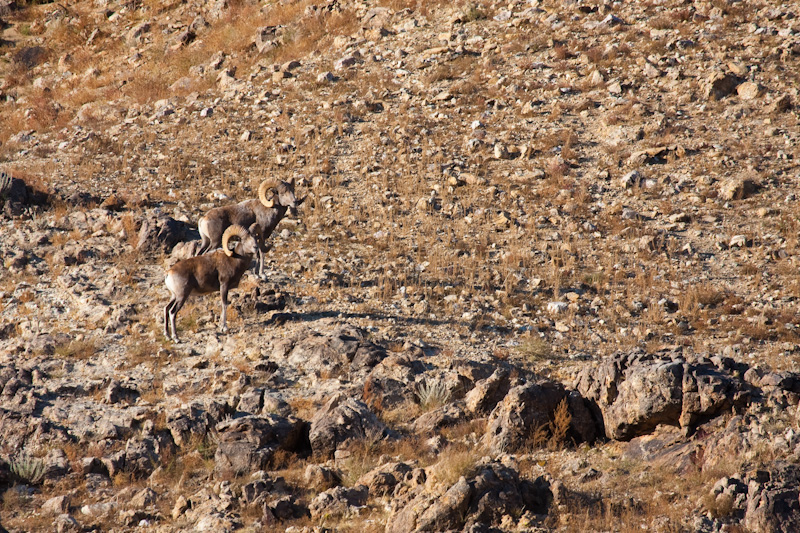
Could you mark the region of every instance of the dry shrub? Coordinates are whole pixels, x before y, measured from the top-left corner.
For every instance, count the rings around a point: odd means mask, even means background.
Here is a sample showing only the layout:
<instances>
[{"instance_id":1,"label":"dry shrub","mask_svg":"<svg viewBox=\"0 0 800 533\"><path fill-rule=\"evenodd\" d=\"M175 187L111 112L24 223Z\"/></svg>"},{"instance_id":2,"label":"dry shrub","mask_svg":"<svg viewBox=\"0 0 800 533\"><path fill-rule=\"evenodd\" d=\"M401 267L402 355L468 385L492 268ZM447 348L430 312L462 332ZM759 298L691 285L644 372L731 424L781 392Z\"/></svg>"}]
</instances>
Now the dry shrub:
<instances>
[{"instance_id":1,"label":"dry shrub","mask_svg":"<svg viewBox=\"0 0 800 533\"><path fill-rule=\"evenodd\" d=\"M297 471L304 472L305 470L306 462L296 453L282 449L277 449L270 458L268 469L270 470Z\"/></svg>"},{"instance_id":2,"label":"dry shrub","mask_svg":"<svg viewBox=\"0 0 800 533\"><path fill-rule=\"evenodd\" d=\"M140 69L136 69L137 76L127 84L123 90L134 102L141 104L154 102L169 96L169 86L171 82L170 78L166 77L163 72L158 72L154 70Z\"/></svg>"},{"instance_id":3,"label":"dry shrub","mask_svg":"<svg viewBox=\"0 0 800 533\"><path fill-rule=\"evenodd\" d=\"M604 48L601 46L595 46L585 51L585 54L591 63L600 64L604 60L605 54Z\"/></svg>"},{"instance_id":4,"label":"dry shrub","mask_svg":"<svg viewBox=\"0 0 800 533\"><path fill-rule=\"evenodd\" d=\"M543 339L537 338L533 338L520 344L517 349L521 355L530 361L542 361L550 359L553 355L552 346Z\"/></svg>"},{"instance_id":5,"label":"dry shrub","mask_svg":"<svg viewBox=\"0 0 800 533\"><path fill-rule=\"evenodd\" d=\"M474 470L480 455L480 450L473 448L466 448L454 445L450 445L443 450L439 456L440 460L428 469L430 477L436 482L442 484L446 487L449 487L456 483L462 476L469 477Z\"/></svg>"},{"instance_id":6,"label":"dry shrub","mask_svg":"<svg viewBox=\"0 0 800 533\"><path fill-rule=\"evenodd\" d=\"M275 7L266 13L266 25L280 25L286 27L283 39L283 45L269 54L277 62L302 58L311 52L322 50L330 46L334 38L339 35L350 35L357 29L359 18L350 10L331 11L318 8L306 15L306 8L314 4L313 0L304 0L294 3Z\"/></svg>"},{"instance_id":7,"label":"dry shrub","mask_svg":"<svg viewBox=\"0 0 800 533\"><path fill-rule=\"evenodd\" d=\"M358 479L378 466L378 459L383 452L382 449L374 439L365 438L350 442L345 448L351 454L342 462L342 468L343 474L342 478L346 486L350 486L354 485Z\"/></svg>"},{"instance_id":8,"label":"dry shrub","mask_svg":"<svg viewBox=\"0 0 800 533\"><path fill-rule=\"evenodd\" d=\"M525 447L531 451L542 449L547 445L549 438L549 434L547 424L537 426L531 429L531 431L526 440Z\"/></svg>"},{"instance_id":9,"label":"dry shrub","mask_svg":"<svg viewBox=\"0 0 800 533\"><path fill-rule=\"evenodd\" d=\"M60 106L53 101L52 94L48 89L43 91L37 91L29 100L29 107L27 111L28 117L28 124L32 129L41 130L46 130L55 127L63 127L67 121L63 120L64 115L60 113ZM63 119L59 120L60 116Z\"/></svg>"},{"instance_id":10,"label":"dry shrub","mask_svg":"<svg viewBox=\"0 0 800 533\"><path fill-rule=\"evenodd\" d=\"M255 36L257 28L262 25L264 18L259 12L258 5L254 4L248 5L241 2L237 2L230 5L223 19L209 28L202 36L202 49L210 54L223 49L230 55L247 52L251 45ZM305 4L305 2L299 2L288 6L281 6L281 9L291 10L298 4Z\"/></svg>"},{"instance_id":11,"label":"dry shrub","mask_svg":"<svg viewBox=\"0 0 800 533\"><path fill-rule=\"evenodd\" d=\"M716 495L712 493L708 493L702 500L703 505L714 519L724 519L732 514L734 501L733 496L729 494L722 494Z\"/></svg>"},{"instance_id":12,"label":"dry shrub","mask_svg":"<svg viewBox=\"0 0 800 533\"><path fill-rule=\"evenodd\" d=\"M416 394L420 404L424 409L429 410L440 407L448 403L450 399L450 392L443 381L434 379L435 380L427 380L417 385Z\"/></svg>"},{"instance_id":13,"label":"dry shrub","mask_svg":"<svg viewBox=\"0 0 800 533\"><path fill-rule=\"evenodd\" d=\"M680 309L687 313L695 312L699 309L710 307L716 307L725 301L727 295L725 291L720 290L712 284L701 284L690 287L682 293L679 303Z\"/></svg>"},{"instance_id":14,"label":"dry shrub","mask_svg":"<svg viewBox=\"0 0 800 533\"><path fill-rule=\"evenodd\" d=\"M546 448L553 451L565 448L569 443L567 437L571 423L571 415L569 411L568 401L565 397L558 405L552 415L551 420L547 423L532 427L525 441L524 447L531 452Z\"/></svg>"},{"instance_id":15,"label":"dry shrub","mask_svg":"<svg viewBox=\"0 0 800 533\"><path fill-rule=\"evenodd\" d=\"M569 58L571 55L566 46L562 45L556 45L553 49L553 54L556 59L560 61L563 61Z\"/></svg>"},{"instance_id":16,"label":"dry shrub","mask_svg":"<svg viewBox=\"0 0 800 533\"><path fill-rule=\"evenodd\" d=\"M138 243L138 239L139 225L136 219L132 213L126 213L120 219L125 235L127 243L132 247L136 247Z\"/></svg>"},{"instance_id":17,"label":"dry shrub","mask_svg":"<svg viewBox=\"0 0 800 533\"><path fill-rule=\"evenodd\" d=\"M97 341L93 339L84 339L82 340L74 340L56 347L55 350L55 356L66 359L87 360L98 354L99 349Z\"/></svg>"},{"instance_id":18,"label":"dry shrub","mask_svg":"<svg viewBox=\"0 0 800 533\"><path fill-rule=\"evenodd\" d=\"M577 141L577 136L571 131L566 130L563 134L562 141L561 157L566 160L576 159L577 153L575 151L574 146Z\"/></svg>"},{"instance_id":19,"label":"dry shrub","mask_svg":"<svg viewBox=\"0 0 800 533\"><path fill-rule=\"evenodd\" d=\"M559 183L561 179L568 174L570 167L568 163L561 157L552 157L547 162L545 169L545 173L549 179Z\"/></svg>"},{"instance_id":20,"label":"dry shrub","mask_svg":"<svg viewBox=\"0 0 800 533\"><path fill-rule=\"evenodd\" d=\"M17 107L12 108L10 104L0 105L0 115L4 116L0 124L0 143L5 147L10 137L26 129L28 123L27 119L24 115L24 110Z\"/></svg>"},{"instance_id":21,"label":"dry shrub","mask_svg":"<svg viewBox=\"0 0 800 533\"><path fill-rule=\"evenodd\" d=\"M567 445L567 434L569 430L572 418L569 410L567 398L564 398L559 404L553 414L553 420L549 423L550 435L548 446L551 449L558 449Z\"/></svg>"},{"instance_id":22,"label":"dry shrub","mask_svg":"<svg viewBox=\"0 0 800 533\"><path fill-rule=\"evenodd\" d=\"M428 17L432 12L435 13L443 6L449 5L452 3L445 0L380 0L378 4L385 7L388 7L395 11L400 11L406 9L416 12L424 17ZM488 16L488 14L484 14L484 16Z\"/></svg>"}]
</instances>

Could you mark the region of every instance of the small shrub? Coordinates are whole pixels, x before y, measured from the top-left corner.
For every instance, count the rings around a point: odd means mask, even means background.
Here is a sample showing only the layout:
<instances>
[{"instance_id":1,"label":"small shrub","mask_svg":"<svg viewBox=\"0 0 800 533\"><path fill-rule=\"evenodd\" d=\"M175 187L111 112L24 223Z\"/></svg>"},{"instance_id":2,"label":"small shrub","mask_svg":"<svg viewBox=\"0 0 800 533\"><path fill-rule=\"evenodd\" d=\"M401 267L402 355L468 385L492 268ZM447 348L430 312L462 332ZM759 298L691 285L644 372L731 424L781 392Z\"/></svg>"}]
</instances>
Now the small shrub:
<instances>
[{"instance_id":1,"label":"small shrub","mask_svg":"<svg viewBox=\"0 0 800 533\"><path fill-rule=\"evenodd\" d=\"M56 347L55 352L56 356L64 358L84 360L93 357L99 350L95 340L76 340Z\"/></svg>"},{"instance_id":2,"label":"small shrub","mask_svg":"<svg viewBox=\"0 0 800 533\"><path fill-rule=\"evenodd\" d=\"M451 446L447 446L440 455L441 459L430 468L430 474L432 478L448 487L453 485L463 476L468 477L474 470L477 462L480 456L480 451L476 449L462 449Z\"/></svg>"},{"instance_id":3,"label":"small shrub","mask_svg":"<svg viewBox=\"0 0 800 533\"><path fill-rule=\"evenodd\" d=\"M442 381L438 380L432 380L423 382L417 386L416 394L420 404L427 409L433 409L442 406L449 402L450 398L450 392Z\"/></svg>"},{"instance_id":4,"label":"small shrub","mask_svg":"<svg viewBox=\"0 0 800 533\"><path fill-rule=\"evenodd\" d=\"M465 22L471 22L486 19L487 15L480 6L472 3L465 7L463 13Z\"/></svg>"},{"instance_id":5,"label":"small shrub","mask_svg":"<svg viewBox=\"0 0 800 533\"><path fill-rule=\"evenodd\" d=\"M542 339L532 339L519 345L517 349L526 359L533 361L541 361L550 359L553 355L552 347L549 343Z\"/></svg>"},{"instance_id":6,"label":"small shrub","mask_svg":"<svg viewBox=\"0 0 800 533\"><path fill-rule=\"evenodd\" d=\"M703 498L703 504L714 519L723 519L731 515L734 503L733 496L729 494L723 494L717 495L710 493Z\"/></svg>"},{"instance_id":7,"label":"small shrub","mask_svg":"<svg viewBox=\"0 0 800 533\"><path fill-rule=\"evenodd\" d=\"M45 466L44 461L40 458L35 457L26 452L21 452L10 459L9 464L10 470L15 477L21 482L28 485L39 485L43 481L45 472Z\"/></svg>"},{"instance_id":8,"label":"small shrub","mask_svg":"<svg viewBox=\"0 0 800 533\"><path fill-rule=\"evenodd\" d=\"M557 407L554 413L553 419L549 425L551 434L548 445L552 449L557 449L563 447L566 443L566 438L571 422L571 415L569 411L567 399L565 397Z\"/></svg>"}]
</instances>

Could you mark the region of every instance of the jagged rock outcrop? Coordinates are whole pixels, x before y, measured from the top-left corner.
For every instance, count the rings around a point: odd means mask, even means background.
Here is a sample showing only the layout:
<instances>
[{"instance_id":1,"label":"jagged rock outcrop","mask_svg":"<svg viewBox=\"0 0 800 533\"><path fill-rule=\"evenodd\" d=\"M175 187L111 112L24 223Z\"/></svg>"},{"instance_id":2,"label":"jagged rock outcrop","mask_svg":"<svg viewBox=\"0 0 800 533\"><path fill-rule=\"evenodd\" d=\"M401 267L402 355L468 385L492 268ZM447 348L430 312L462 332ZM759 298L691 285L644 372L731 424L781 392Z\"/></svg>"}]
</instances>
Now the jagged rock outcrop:
<instances>
[{"instance_id":1,"label":"jagged rock outcrop","mask_svg":"<svg viewBox=\"0 0 800 533\"><path fill-rule=\"evenodd\" d=\"M354 440L368 439L374 441L379 441L391 435L391 430L362 402L353 398L347 398L344 394L338 393L317 411L310 423L309 438L313 452L325 456L332 455L341 445Z\"/></svg>"},{"instance_id":2,"label":"jagged rock outcrop","mask_svg":"<svg viewBox=\"0 0 800 533\"><path fill-rule=\"evenodd\" d=\"M340 485L342 481L340 475L334 470L326 466L311 464L306 467L304 475L305 483L318 490L323 491Z\"/></svg>"},{"instance_id":3,"label":"jagged rock outcrop","mask_svg":"<svg viewBox=\"0 0 800 533\"><path fill-rule=\"evenodd\" d=\"M390 462L379 466L363 475L357 480L357 484L368 486L370 497L382 497L391 496L398 485L405 480L408 475L413 471L412 467L405 463L399 462Z\"/></svg>"},{"instance_id":4,"label":"jagged rock outcrop","mask_svg":"<svg viewBox=\"0 0 800 533\"><path fill-rule=\"evenodd\" d=\"M350 488L340 487L336 487L325 491L317 495L310 504L309 508L312 518L342 516L352 512L351 509L363 506L366 504L369 493L369 489L363 485L357 485Z\"/></svg>"},{"instance_id":5,"label":"jagged rock outcrop","mask_svg":"<svg viewBox=\"0 0 800 533\"><path fill-rule=\"evenodd\" d=\"M800 487L800 466L781 462L766 470L758 470L744 480L748 481L747 500L744 520L744 524L749 530L780 533L787 533L800 530L800 503L798 499L798 487Z\"/></svg>"},{"instance_id":6,"label":"jagged rock outcrop","mask_svg":"<svg viewBox=\"0 0 800 533\"><path fill-rule=\"evenodd\" d=\"M367 340L364 331L350 326L340 326L329 334L321 334L312 330L298 338L288 339L278 344L275 348L276 356L299 368L325 375L337 375L342 372L350 370L354 371L371 368L378 364L386 355L385 349Z\"/></svg>"},{"instance_id":7,"label":"jagged rock outcrop","mask_svg":"<svg viewBox=\"0 0 800 533\"><path fill-rule=\"evenodd\" d=\"M416 394L409 384L415 382L417 376L425 370L424 364L413 353L403 352L390 354L372 369L365 379L363 387L363 399L368 405L373 406L377 409L393 409L405 403L415 402Z\"/></svg>"},{"instance_id":8,"label":"jagged rock outcrop","mask_svg":"<svg viewBox=\"0 0 800 533\"><path fill-rule=\"evenodd\" d=\"M275 415L264 416L247 416L222 422L217 425L218 444L215 456L215 472L222 476L238 476L248 473L266 469L271 458L278 449L293 451L297 450L303 445L305 422L292 418L286 418Z\"/></svg>"},{"instance_id":9,"label":"jagged rock outcrop","mask_svg":"<svg viewBox=\"0 0 800 533\"><path fill-rule=\"evenodd\" d=\"M463 476L454 484L438 495L427 492L421 485L416 488L407 502L397 504L397 508L387 522L386 533L417 531L467 530L478 524L499 526L506 516L518 517L527 512L534 515L546 514L552 499L549 484L543 477L532 481L520 479L518 471L496 461L478 465L469 476Z\"/></svg>"},{"instance_id":10,"label":"jagged rock outcrop","mask_svg":"<svg viewBox=\"0 0 800 533\"><path fill-rule=\"evenodd\" d=\"M193 440L199 442L205 438L210 428L214 427L224 416L230 414L228 406L220 402L219 401L193 402L186 406L167 414L166 424L175 443L179 446L185 446Z\"/></svg>"},{"instance_id":11,"label":"jagged rock outcrop","mask_svg":"<svg viewBox=\"0 0 800 533\"><path fill-rule=\"evenodd\" d=\"M691 363L680 357L667 357L637 352L621 354L604 360L597 368L585 368L577 378L577 390L594 405L595 412L602 421L606 437L624 440L650 432L659 424L675 425L687 429L704 420L746 403L750 395L749 386L733 374L741 371L730 361L719 359L715 362L708 360Z\"/></svg>"},{"instance_id":12,"label":"jagged rock outcrop","mask_svg":"<svg viewBox=\"0 0 800 533\"><path fill-rule=\"evenodd\" d=\"M714 485L704 503L710 513L729 520L733 518L740 522L749 531L776 533L787 533L800 530L800 504L798 500L798 485L800 485L800 468L796 464L780 461L767 467L720 479Z\"/></svg>"},{"instance_id":13,"label":"jagged rock outcrop","mask_svg":"<svg viewBox=\"0 0 800 533\"><path fill-rule=\"evenodd\" d=\"M140 229L138 234L137 249L145 253L169 252L174 246L183 241L199 239L199 233L187 223L159 213L155 213L147 216L142 220Z\"/></svg>"},{"instance_id":14,"label":"jagged rock outcrop","mask_svg":"<svg viewBox=\"0 0 800 533\"><path fill-rule=\"evenodd\" d=\"M503 399L489 415L486 434L484 440L489 447L496 452L505 452L517 450L524 445L539 431L543 431L543 436L551 436L555 430L564 432L563 438L567 438L567 431L572 430L568 437L575 440L594 440L596 433L592 417L583 401L578 397L571 398L569 393L562 384L544 380L528 382L511 388ZM576 414L569 414L569 419L555 421L555 411L563 401L566 406L566 413L572 411ZM553 425L563 424L564 428L556 429ZM532 444L543 445L544 441Z\"/></svg>"},{"instance_id":15,"label":"jagged rock outcrop","mask_svg":"<svg viewBox=\"0 0 800 533\"><path fill-rule=\"evenodd\" d=\"M4 215L9 218L23 216L27 207L42 205L46 203L48 199L48 194L29 188L22 179L16 178L5 172L0 172L0 206Z\"/></svg>"}]
</instances>

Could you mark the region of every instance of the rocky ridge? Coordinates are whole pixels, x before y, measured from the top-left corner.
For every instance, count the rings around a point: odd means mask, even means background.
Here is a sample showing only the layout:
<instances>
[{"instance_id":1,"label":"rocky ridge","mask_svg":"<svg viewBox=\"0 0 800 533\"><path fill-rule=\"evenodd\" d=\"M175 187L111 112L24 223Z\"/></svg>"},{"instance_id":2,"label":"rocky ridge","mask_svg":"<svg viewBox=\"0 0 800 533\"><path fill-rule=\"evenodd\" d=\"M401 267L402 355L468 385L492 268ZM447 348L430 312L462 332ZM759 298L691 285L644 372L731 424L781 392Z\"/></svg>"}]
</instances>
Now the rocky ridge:
<instances>
[{"instance_id":1,"label":"rocky ridge","mask_svg":"<svg viewBox=\"0 0 800 533\"><path fill-rule=\"evenodd\" d=\"M122 2L30 5L0 1L0 114L0 198L4 228L0 236L0 483L4 491L0 522L8 530L232 530L243 529L439 531L636 529L794 531L800 521L797 487L797 306L796 111L797 13L800 6L752 2L658 3L533 2L449 4L342 2L191 2L158 6ZM231 334L218 334L210 300L196 299L179 322L183 343L162 338L163 269L194 250L197 218L210 207L246 199L265 175L297 179L310 198L297 217L282 221L272 238L265 282L249 276L232 297Z\"/></svg>"}]
</instances>

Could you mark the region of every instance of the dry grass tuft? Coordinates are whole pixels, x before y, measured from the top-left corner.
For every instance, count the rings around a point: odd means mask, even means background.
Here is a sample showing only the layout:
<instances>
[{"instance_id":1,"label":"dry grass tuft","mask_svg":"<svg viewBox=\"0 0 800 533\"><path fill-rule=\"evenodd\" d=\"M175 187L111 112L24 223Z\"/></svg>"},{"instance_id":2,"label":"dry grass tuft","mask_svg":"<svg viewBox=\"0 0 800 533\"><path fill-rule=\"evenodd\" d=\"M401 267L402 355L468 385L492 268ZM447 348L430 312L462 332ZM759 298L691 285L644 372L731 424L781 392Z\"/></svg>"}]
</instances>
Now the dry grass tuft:
<instances>
[{"instance_id":1,"label":"dry grass tuft","mask_svg":"<svg viewBox=\"0 0 800 533\"><path fill-rule=\"evenodd\" d=\"M442 484L445 487L449 487L456 483L461 477L468 477L473 473L478 461L481 457L480 450L461 447L462 446L451 445L444 449L440 455L439 461L435 463L428 468L428 472L431 479L436 483Z\"/></svg>"}]
</instances>

